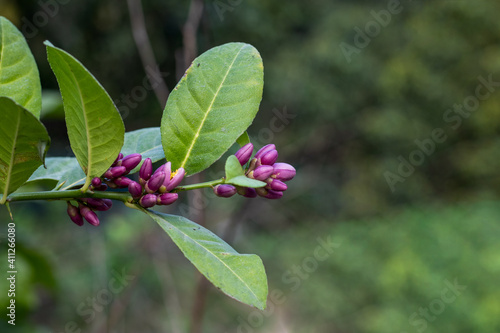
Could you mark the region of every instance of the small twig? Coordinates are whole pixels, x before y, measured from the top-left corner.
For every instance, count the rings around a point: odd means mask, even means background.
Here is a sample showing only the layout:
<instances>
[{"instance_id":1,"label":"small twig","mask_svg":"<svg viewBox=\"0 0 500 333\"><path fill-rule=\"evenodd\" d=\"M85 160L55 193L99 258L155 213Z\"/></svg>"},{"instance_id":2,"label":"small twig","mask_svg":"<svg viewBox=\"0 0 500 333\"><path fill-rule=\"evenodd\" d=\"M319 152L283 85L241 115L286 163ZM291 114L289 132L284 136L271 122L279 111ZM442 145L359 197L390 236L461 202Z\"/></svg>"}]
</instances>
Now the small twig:
<instances>
[{"instance_id":1,"label":"small twig","mask_svg":"<svg viewBox=\"0 0 500 333\"><path fill-rule=\"evenodd\" d=\"M163 79L155 58L154 54L147 32L145 24L144 15L141 3L141 0L127 0L134 40L138 50L145 71L150 81L156 96L162 108L165 106L167 99L169 95L169 91L164 80Z\"/></svg>"},{"instance_id":2,"label":"small twig","mask_svg":"<svg viewBox=\"0 0 500 333\"><path fill-rule=\"evenodd\" d=\"M204 5L203 0L192 0L190 6L188 17L184 25L183 30L184 59L184 66L187 68L197 55L197 40L196 36L200 23L202 16Z\"/></svg>"}]
</instances>

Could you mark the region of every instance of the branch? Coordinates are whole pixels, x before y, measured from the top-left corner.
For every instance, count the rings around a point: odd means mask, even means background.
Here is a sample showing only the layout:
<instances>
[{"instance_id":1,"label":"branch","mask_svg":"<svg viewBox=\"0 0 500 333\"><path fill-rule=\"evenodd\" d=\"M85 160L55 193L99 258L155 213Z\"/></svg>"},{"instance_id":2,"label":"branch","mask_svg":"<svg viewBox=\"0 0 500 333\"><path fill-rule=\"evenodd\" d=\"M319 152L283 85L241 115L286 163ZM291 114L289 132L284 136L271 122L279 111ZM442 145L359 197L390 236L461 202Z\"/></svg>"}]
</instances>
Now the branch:
<instances>
[{"instance_id":1,"label":"branch","mask_svg":"<svg viewBox=\"0 0 500 333\"><path fill-rule=\"evenodd\" d=\"M167 99L169 95L169 91L164 80L163 79L157 63L154 54L147 32L145 24L144 15L141 3L141 0L127 0L134 40L138 50L145 71L150 81L156 96L162 108L165 106ZM152 70L155 74L149 74ZM153 84L154 81L158 84Z\"/></svg>"}]
</instances>

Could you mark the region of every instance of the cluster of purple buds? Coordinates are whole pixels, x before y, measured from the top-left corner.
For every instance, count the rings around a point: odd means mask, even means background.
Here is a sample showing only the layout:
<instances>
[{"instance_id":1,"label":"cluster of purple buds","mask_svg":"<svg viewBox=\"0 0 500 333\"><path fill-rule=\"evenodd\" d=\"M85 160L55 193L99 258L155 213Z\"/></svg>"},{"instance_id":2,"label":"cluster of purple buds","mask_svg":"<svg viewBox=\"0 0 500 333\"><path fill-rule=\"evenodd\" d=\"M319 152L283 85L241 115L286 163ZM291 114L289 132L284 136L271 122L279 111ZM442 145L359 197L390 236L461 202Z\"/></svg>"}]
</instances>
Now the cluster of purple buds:
<instances>
[{"instance_id":1,"label":"cluster of purple buds","mask_svg":"<svg viewBox=\"0 0 500 333\"><path fill-rule=\"evenodd\" d=\"M158 205L169 205L175 202L178 198L178 193L170 192L177 187L183 179L185 174L184 168L180 168L176 171L172 172L170 162L165 163L153 172L153 168L151 159L147 158L142 165L139 172L139 181L137 182L131 180L127 187L133 198L144 208L149 208Z\"/></svg>"},{"instance_id":2,"label":"cluster of purple buds","mask_svg":"<svg viewBox=\"0 0 500 333\"><path fill-rule=\"evenodd\" d=\"M78 207L74 206L68 201L67 213L72 221L79 226L82 226L84 223L84 219L89 223L94 226L98 226L100 222L95 212L96 211L105 211L109 210L112 206L112 201L109 199L87 198L82 198L77 200L78 204Z\"/></svg>"},{"instance_id":3,"label":"cluster of purple buds","mask_svg":"<svg viewBox=\"0 0 500 333\"><path fill-rule=\"evenodd\" d=\"M226 184L215 185L214 190L215 194L221 197L230 197L237 193L243 196L251 198L258 196L264 197L270 199L278 199L282 197L284 191L288 189L285 182L291 180L296 174L295 168L289 164L285 163L277 163L278 153L274 144L269 144L263 147L255 154L254 158L250 160L253 150L253 144L249 143L238 150L235 155L242 166L249 165L245 170L245 175L249 178L259 180L264 182L268 185L257 189Z\"/></svg>"}]
</instances>

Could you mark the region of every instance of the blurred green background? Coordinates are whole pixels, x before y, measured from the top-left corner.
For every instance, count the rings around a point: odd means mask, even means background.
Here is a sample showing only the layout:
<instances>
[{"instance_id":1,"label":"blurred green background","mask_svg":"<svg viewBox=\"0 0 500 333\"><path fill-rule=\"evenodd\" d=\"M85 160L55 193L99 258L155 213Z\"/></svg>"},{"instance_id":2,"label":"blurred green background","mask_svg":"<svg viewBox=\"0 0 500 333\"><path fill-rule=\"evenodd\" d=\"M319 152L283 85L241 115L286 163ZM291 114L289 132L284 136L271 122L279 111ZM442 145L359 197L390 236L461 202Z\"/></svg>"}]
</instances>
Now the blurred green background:
<instances>
[{"instance_id":1,"label":"blurred green background","mask_svg":"<svg viewBox=\"0 0 500 333\"><path fill-rule=\"evenodd\" d=\"M210 192L203 192L207 228L226 238L241 253L256 253L262 257L269 277L270 300L265 313L235 302L212 287L208 290L201 332L315 332L324 333L500 332L500 206L500 158L500 3L493 1L401 0L382 1L342 0L286 1L208 0L205 4L197 35L198 53L227 42L240 41L252 44L261 52L265 68L265 87L261 109L249 133L257 147L273 141L280 151L280 160L293 164L298 172L282 200L214 199ZM12 204L17 226L18 293L16 327L7 326L5 315L0 322L0 332L196 332L192 314L199 276L196 271L155 223L116 204L112 211L101 215L102 226L78 228L69 221L61 202ZM117 103L128 131L161 124L162 106L151 91L132 108L121 99L142 85L146 75L133 39L127 3L119 0L55 1L1 0L0 11L23 31L39 65L44 93L44 122L53 140L50 156L71 155L55 79L47 63L43 41L48 40L77 57L99 80ZM183 71L183 27L189 11L190 1L144 0L143 4L149 38L168 87L172 90ZM2 270L6 265L7 211L1 208ZM186 198L168 212L188 215ZM0 304L8 304L6 278L1 279ZM223 168L218 163L204 174L208 180ZM109 283L119 276L123 288L113 289Z\"/></svg>"}]
</instances>

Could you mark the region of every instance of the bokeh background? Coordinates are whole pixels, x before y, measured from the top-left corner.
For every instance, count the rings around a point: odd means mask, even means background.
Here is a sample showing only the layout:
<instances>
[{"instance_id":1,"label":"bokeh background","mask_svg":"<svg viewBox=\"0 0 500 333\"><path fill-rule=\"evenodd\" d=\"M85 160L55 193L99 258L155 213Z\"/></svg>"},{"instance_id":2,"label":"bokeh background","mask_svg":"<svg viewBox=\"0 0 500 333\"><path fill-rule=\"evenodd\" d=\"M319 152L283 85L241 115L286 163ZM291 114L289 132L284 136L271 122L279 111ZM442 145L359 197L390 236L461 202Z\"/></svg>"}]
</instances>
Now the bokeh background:
<instances>
[{"instance_id":1,"label":"bokeh background","mask_svg":"<svg viewBox=\"0 0 500 333\"><path fill-rule=\"evenodd\" d=\"M65 206L58 202L12 204L17 224L17 327L8 326L4 315L0 322L0 332L222 332L327 333L500 332L500 209L499 203L500 175L500 2L487 0L315 1L206 0L195 36L198 54L223 43L235 41L249 42L261 52L265 68L265 89L260 111L249 133L257 147L272 142L278 146L281 160L295 165L298 173L282 200L213 199L209 192L201 194L202 204L190 209L186 198L166 211L174 214L203 214L206 226L224 238L240 253L255 253L262 257L268 274L270 295L268 310L262 312L236 302L200 280L199 274L155 223L116 204L112 211L102 215L101 227L77 227L66 217ZM163 107L152 91L137 96L146 74L133 37L127 1L111 0L0 0L0 15L7 17L23 31L39 66L44 93L43 120L52 138L51 156L71 155L55 78L47 64L43 40L48 40L79 58L104 86L120 108L127 130L159 126ZM185 26L191 1L146 0L142 2L148 35L165 82L171 90L185 69ZM6 265L7 211L0 209L3 272ZM0 304L8 304L5 277L0 280ZM118 276L123 286L109 298L110 281ZM203 176L208 180L223 168L218 162ZM29 186L29 190L47 189L50 184ZM123 101L131 95L131 105Z\"/></svg>"}]
</instances>

